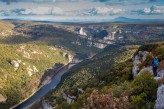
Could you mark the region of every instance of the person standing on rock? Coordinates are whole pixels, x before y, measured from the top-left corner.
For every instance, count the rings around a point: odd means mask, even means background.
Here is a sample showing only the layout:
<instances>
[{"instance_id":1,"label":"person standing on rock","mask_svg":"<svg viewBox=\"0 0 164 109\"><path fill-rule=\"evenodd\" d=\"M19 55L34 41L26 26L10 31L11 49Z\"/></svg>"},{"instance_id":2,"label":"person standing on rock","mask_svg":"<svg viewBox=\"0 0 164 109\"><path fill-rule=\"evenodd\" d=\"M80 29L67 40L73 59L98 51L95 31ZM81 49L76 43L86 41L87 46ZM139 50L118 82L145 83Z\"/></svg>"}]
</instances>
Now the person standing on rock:
<instances>
[{"instance_id":1,"label":"person standing on rock","mask_svg":"<svg viewBox=\"0 0 164 109\"><path fill-rule=\"evenodd\" d=\"M157 71L159 64L158 57L157 59L156 55L153 56L152 64L154 76L157 76Z\"/></svg>"}]
</instances>

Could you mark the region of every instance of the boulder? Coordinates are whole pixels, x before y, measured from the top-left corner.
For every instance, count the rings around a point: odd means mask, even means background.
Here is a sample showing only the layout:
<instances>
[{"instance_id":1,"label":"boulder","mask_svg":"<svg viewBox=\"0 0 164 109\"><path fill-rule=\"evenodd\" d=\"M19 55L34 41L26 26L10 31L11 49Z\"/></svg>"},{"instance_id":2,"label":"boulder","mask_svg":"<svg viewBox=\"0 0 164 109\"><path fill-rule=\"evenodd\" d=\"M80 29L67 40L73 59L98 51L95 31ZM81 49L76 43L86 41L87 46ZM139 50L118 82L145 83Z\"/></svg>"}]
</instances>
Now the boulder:
<instances>
[{"instance_id":1,"label":"boulder","mask_svg":"<svg viewBox=\"0 0 164 109\"><path fill-rule=\"evenodd\" d=\"M11 60L10 63L12 65L16 68L18 68L20 63L21 63L21 60L15 61L17 60Z\"/></svg>"},{"instance_id":2,"label":"boulder","mask_svg":"<svg viewBox=\"0 0 164 109\"><path fill-rule=\"evenodd\" d=\"M30 77L35 73L39 71L38 70L35 66L28 66L27 69L27 71Z\"/></svg>"},{"instance_id":3,"label":"boulder","mask_svg":"<svg viewBox=\"0 0 164 109\"><path fill-rule=\"evenodd\" d=\"M69 62L72 62L73 58L73 56L72 55L68 55Z\"/></svg>"},{"instance_id":4,"label":"boulder","mask_svg":"<svg viewBox=\"0 0 164 109\"><path fill-rule=\"evenodd\" d=\"M33 74L33 70L30 65L28 68L27 66L27 71L29 76L31 77Z\"/></svg>"},{"instance_id":5,"label":"boulder","mask_svg":"<svg viewBox=\"0 0 164 109\"><path fill-rule=\"evenodd\" d=\"M67 57L68 54L63 52L63 54L62 52L63 57Z\"/></svg>"},{"instance_id":6,"label":"boulder","mask_svg":"<svg viewBox=\"0 0 164 109\"><path fill-rule=\"evenodd\" d=\"M157 95L157 99L155 103L155 108L158 109L164 109L164 85L162 85L158 88Z\"/></svg>"},{"instance_id":7,"label":"boulder","mask_svg":"<svg viewBox=\"0 0 164 109\"><path fill-rule=\"evenodd\" d=\"M7 97L6 97L1 94L0 95L0 103L5 103L7 99Z\"/></svg>"},{"instance_id":8,"label":"boulder","mask_svg":"<svg viewBox=\"0 0 164 109\"><path fill-rule=\"evenodd\" d=\"M33 65L33 70L35 73L38 72L38 69L34 66Z\"/></svg>"}]
</instances>

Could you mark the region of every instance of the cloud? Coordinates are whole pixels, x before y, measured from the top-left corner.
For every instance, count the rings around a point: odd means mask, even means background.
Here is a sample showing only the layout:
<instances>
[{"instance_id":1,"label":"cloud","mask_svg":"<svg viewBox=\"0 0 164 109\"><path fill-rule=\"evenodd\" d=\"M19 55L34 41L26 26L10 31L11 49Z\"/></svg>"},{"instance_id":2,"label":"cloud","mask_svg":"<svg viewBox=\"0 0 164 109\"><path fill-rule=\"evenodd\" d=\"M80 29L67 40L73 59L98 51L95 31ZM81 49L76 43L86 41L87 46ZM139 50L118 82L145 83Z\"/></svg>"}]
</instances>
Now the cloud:
<instances>
[{"instance_id":1,"label":"cloud","mask_svg":"<svg viewBox=\"0 0 164 109\"><path fill-rule=\"evenodd\" d=\"M90 16L99 15L115 15L120 14L124 12L124 10L119 8L115 8L101 7L95 7L95 8L84 10L82 11L84 12L80 12L84 15L88 15Z\"/></svg>"},{"instance_id":2,"label":"cloud","mask_svg":"<svg viewBox=\"0 0 164 109\"><path fill-rule=\"evenodd\" d=\"M1 9L0 14L4 16L15 15L62 15L63 14L63 10L60 8L56 7L52 7L40 6L41 7L26 8L11 9L10 10L6 9L7 10L2 10Z\"/></svg>"},{"instance_id":3,"label":"cloud","mask_svg":"<svg viewBox=\"0 0 164 109\"><path fill-rule=\"evenodd\" d=\"M93 0L96 2L100 2L110 5L132 5L136 4L134 5L139 4L147 4L153 2L159 2L163 0L157 0L159 1L155 0Z\"/></svg>"},{"instance_id":4,"label":"cloud","mask_svg":"<svg viewBox=\"0 0 164 109\"><path fill-rule=\"evenodd\" d=\"M59 15L63 13L62 9L61 9L57 7L53 7L39 6L41 7L28 8L21 12L23 14L28 14L26 15L30 14L34 15L32 14L37 15Z\"/></svg>"},{"instance_id":5,"label":"cloud","mask_svg":"<svg viewBox=\"0 0 164 109\"><path fill-rule=\"evenodd\" d=\"M48 2L56 2L56 0L0 0L2 2L4 2L8 4L8 5L13 2L45 2L43 3Z\"/></svg>"},{"instance_id":6,"label":"cloud","mask_svg":"<svg viewBox=\"0 0 164 109\"><path fill-rule=\"evenodd\" d=\"M158 6L154 5L154 6L147 8L145 8L142 10L137 11L141 14L152 14L150 15L155 14L164 14L164 6Z\"/></svg>"},{"instance_id":7,"label":"cloud","mask_svg":"<svg viewBox=\"0 0 164 109\"><path fill-rule=\"evenodd\" d=\"M139 4L153 2L160 2L163 0L0 0L1 2L5 2L5 3L9 4L13 2L30 2L35 3L33 2L42 3L47 3L52 2L50 3L61 2L81 2L86 1L95 2L99 2L107 4L125 4L123 5L130 4L135 4L133 3L137 4L135 3Z\"/></svg>"},{"instance_id":8,"label":"cloud","mask_svg":"<svg viewBox=\"0 0 164 109\"><path fill-rule=\"evenodd\" d=\"M120 14L124 13L125 10L120 8L106 7L96 7L84 9L77 10L73 10L69 11L66 9L64 10L58 7L54 6L41 6L35 7L37 6L30 6L32 7L22 8L5 9L4 9L0 11L0 14L4 16L11 16L28 15L47 15L64 16L111 16Z\"/></svg>"}]
</instances>

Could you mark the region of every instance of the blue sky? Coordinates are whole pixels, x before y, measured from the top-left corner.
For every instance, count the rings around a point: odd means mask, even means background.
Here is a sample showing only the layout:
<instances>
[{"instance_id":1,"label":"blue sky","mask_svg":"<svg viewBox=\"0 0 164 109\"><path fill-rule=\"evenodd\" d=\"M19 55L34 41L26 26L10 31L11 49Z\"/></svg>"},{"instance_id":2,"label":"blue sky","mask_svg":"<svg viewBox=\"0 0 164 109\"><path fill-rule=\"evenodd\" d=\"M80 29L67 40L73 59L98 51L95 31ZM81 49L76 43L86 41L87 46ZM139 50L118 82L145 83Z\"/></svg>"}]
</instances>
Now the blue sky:
<instances>
[{"instance_id":1,"label":"blue sky","mask_svg":"<svg viewBox=\"0 0 164 109\"><path fill-rule=\"evenodd\" d=\"M30 20L28 19L37 20L54 20L58 21L67 20L96 20L109 19L113 19L121 16L121 17L145 19L164 19L164 0L0 0L0 18L8 18L25 19Z\"/></svg>"}]
</instances>

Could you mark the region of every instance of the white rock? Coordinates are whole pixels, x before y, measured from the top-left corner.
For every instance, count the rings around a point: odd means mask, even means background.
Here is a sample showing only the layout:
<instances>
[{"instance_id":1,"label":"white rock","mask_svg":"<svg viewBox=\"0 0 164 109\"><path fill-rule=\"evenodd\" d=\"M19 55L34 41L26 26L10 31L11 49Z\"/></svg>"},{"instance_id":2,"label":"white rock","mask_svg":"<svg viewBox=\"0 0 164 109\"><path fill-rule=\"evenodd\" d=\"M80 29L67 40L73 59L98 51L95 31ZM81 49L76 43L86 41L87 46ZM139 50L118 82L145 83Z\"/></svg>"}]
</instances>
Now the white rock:
<instances>
[{"instance_id":1,"label":"white rock","mask_svg":"<svg viewBox=\"0 0 164 109\"><path fill-rule=\"evenodd\" d=\"M1 93L0 96L0 103L5 103L7 99L7 97L4 97Z\"/></svg>"},{"instance_id":2,"label":"white rock","mask_svg":"<svg viewBox=\"0 0 164 109\"><path fill-rule=\"evenodd\" d=\"M67 102L68 103L70 104L74 102L77 97L75 96L71 96L64 93L63 92L63 97Z\"/></svg>"},{"instance_id":3,"label":"white rock","mask_svg":"<svg viewBox=\"0 0 164 109\"><path fill-rule=\"evenodd\" d=\"M11 62L10 62L14 67L18 68L19 66L19 62L15 61L16 60L11 60Z\"/></svg>"},{"instance_id":4,"label":"white rock","mask_svg":"<svg viewBox=\"0 0 164 109\"><path fill-rule=\"evenodd\" d=\"M133 76L136 76L139 70L139 67L136 65L134 65L132 69L132 72Z\"/></svg>"},{"instance_id":5,"label":"white rock","mask_svg":"<svg viewBox=\"0 0 164 109\"><path fill-rule=\"evenodd\" d=\"M63 57L66 57L67 53L62 53Z\"/></svg>"},{"instance_id":6,"label":"white rock","mask_svg":"<svg viewBox=\"0 0 164 109\"><path fill-rule=\"evenodd\" d=\"M29 67L28 65L27 70L27 71L30 77L33 75L33 70L30 65Z\"/></svg>"},{"instance_id":7,"label":"white rock","mask_svg":"<svg viewBox=\"0 0 164 109\"><path fill-rule=\"evenodd\" d=\"M149 52L145 51L141 54L143 55L142 60L145 61L147 57L147 54L149 54Z\"/></svg>"},{"instance_id":8,"label":"white rock","mask_svg":"<svg viewBox=\"0 0 164 109\"><path fill-rule=\"evenodd\" d=\"M158 71L157 75L161 77L164 77L164 69L159 71Z\"/></svg>"},{"instance_id":9,"label":"white rock","mask_svg":"<svg viewBox=\"0 0 164 109\"><path fill-rule=\"evenodd\" d=\"M155 80L158 81L162 79L161 77L154 77Z\"/></svg>"},{"instance_id":10,"label":"white rock","mask_svg":"<svg viewBox=\"0 0 164 109\"><path fill-rule=\"evenodd\" d=\"M78 88L78 90L80 93L84 93L84 90L82 88Z\"/></svg>"},{"instance_id":11,"label":"white rock","mask_svg":"<svg viewBox=\"0 0 164 109\"><path fill-rule=\"evenodd\" d=\"M157 99L155 104L155 108L158 109L164 109L164 85L163 85L159 87L157 93Z\"/></svg>"},{"instance_id":12,"label":"white rock","mask_svg":"<svg viewBox=\"0 0 164 109\"><path fill-rule=\"evenodd\" d=\"M64 92L63 94L63 98L66 100L67 100L67 96Z\"/></svg>"},{"instance_id":13,"label":"white rock","mask_svg":"<svg viewBox=\"0 0 164 109\"><path fill-rule=\"evenodd\" d=\"M30 53L34 54L38 54L41 55L42 53L43 52L35 51L35 50Z\"/></svg>"},{"instance_id":14,"label":"white rock","mask_svg":"<svg viewBox=\"0 0 164 109\"><path fill-rule=\"evenodd\" d=\"M38 72L38 69L34 66L30 67L32 66L28 66L27 69L27 71L30 77L34 74L32 73L34 73Z\"/></svg>"},{"instance_id":15,"label":"white rock","mask_svg":"<svg viewBox=\"0 0 164 109\"><path fill-rule=\"evenodd\" d=\"M68 97L72 99L76 99L76 96L72 96L68 95Z\"/></svg>"},{"instance_id":16,"label":"white rock","mask_svg":"<svg viewBox=\"0 0 164 109\"><path fill-rule=\"evenodd\" d=\"M73 58L73 56L69 55L68 56L69 62L72 62Z\"/></svg>"},{"instance_id":17,"label":"white rock","mask_svg":"<svg viewBox=\"0 0 164 109\"><path fill-rule=\"evenodd\" d=\"M35 73L38 72L38 69L34 66L33 65L33 70Z\"/></svg>"},{"instance_id":18,"label":"white rock","mask_svg":"<svg viewBox=\"0 0 164 109\"><path fill-rule=\"evenodd\" d=\"M48 49L56 51L56 48L55 47L51 47Z\"/></svg>"},{"instance_id":19,"label":"white rock","mask_svg":"<svg viewBox=\"0 0 164 109\"><path fill-rule=\"evenodd\" d=\"M26 65L26 63L21 63L24 65Z\"/></svg>"},{"instance_id":20,"label":"white rock","mask_svg":"<svg viewBox=\"0 0 164 109\"><path fill-rule=\"evenodd\" d=\"M49 104L51 103L49 103L44 100L43 99L42 104L43 109L53 109L51 105Z\"/></svg>"},{"instance_id":21,"label":"white rock","mask_svg":"<svg viewBox=\"0 0 164 109\"><path fill-rule=\"evenodd\" d=\"M133 60L133 64L140 64L141 63L139 59L139 57L140 56L136 55Z\"/></svg>"},{"instance_id":22,"label":"white rock","mask_svg":"<svg viewBox=\"0 0 164 109\"><path fill-rule=\"evenodd\" d=\"M24 57L30 59L31 57L30 53L29 53L25 51L24 50L23 55Z\"/></svg>"},{"instance_id":23,"label":"white rock","mask_svg":"<svg viewBox=\"0 0 164 109\"><path fill-rule=\"evenodd\" d=\"M68 97L67 97L67 103L70 104L74 101L70 98Z\"/></svg>"},{"instance_id":24,"label":"white rock","mask_svg":"<svg viewBox=\"0 0 164 109\"><path fill-rule=\"evenodd\" d=\"M21 60L17 60L17 61L19 64L23 62Z\"/></svg>"}]
</instances>

